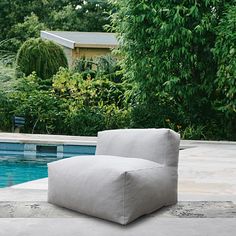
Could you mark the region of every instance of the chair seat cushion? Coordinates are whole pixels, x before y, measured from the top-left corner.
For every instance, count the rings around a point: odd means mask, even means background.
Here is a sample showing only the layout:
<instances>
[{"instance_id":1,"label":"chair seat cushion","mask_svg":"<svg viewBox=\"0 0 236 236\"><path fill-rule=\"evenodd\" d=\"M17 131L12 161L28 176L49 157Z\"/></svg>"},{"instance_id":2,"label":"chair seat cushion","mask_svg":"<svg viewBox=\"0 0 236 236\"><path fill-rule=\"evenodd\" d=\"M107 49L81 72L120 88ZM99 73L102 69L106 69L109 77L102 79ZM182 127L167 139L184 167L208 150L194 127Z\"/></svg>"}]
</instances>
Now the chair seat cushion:
<instances>
[{"instance_id":1,"label":"chair seat cushion","mask_svg":"<svg viewBox=\"0 0 236 236\"><path fill-rule=\"evenodd\" d=\"M126 224L145 214L150 213L165 205L174 204L176 201L176 182L177 174L175 168L170 168L148 160L132 158L126 158L115 156L95 155L97 156L80 156L61 160L54 162L48 164L48 172L49 176L48 181L48 201L53 204L68 208L82 213L122 224Z\"/></svg>"}]
</instances>

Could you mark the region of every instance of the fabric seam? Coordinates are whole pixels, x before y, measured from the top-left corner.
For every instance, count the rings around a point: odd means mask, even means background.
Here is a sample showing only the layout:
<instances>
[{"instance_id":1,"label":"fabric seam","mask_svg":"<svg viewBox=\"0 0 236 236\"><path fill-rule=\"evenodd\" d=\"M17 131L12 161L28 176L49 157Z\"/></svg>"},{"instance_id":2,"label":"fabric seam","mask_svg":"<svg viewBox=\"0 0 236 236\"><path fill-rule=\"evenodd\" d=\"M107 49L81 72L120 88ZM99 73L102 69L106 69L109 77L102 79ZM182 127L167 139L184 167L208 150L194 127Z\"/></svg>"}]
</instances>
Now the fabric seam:
<instances>
[{"instance_id":1,"label":"fabric seam","mask_svg":"<svg viewBox=\"0 0 236 236\"><path fill-rule=\"evenodd\" d=\"M125 194L126 182L126 178L127 172L125 172L124 175L124 182L123 197L123 224L125 224Z\"/></svg>"}]
</instances>

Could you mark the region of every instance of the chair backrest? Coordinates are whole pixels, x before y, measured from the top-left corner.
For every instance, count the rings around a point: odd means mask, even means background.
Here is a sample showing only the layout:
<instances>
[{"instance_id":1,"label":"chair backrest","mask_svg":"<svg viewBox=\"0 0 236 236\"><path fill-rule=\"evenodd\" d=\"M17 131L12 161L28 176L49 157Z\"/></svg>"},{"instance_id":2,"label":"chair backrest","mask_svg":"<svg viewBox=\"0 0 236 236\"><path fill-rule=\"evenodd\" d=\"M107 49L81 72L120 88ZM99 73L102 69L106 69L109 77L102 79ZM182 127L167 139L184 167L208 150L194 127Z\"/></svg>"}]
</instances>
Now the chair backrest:
<instances>
[{"instance_id":1,"label":"chair backrest","mask_svg":"<svg viewBox=\"0 0 236 236\"><path fill-rule=\"evenodd\" d=\"M133 158L138 158L150 160L155 162L169 166L177 166L178 164L179 147L180 139L180 135L177 133L169 129L120 129L116 130L110 130L98 132L98 141L96 151L96 155L109 155L126 157Z\"/></svg>"}]
</instances>

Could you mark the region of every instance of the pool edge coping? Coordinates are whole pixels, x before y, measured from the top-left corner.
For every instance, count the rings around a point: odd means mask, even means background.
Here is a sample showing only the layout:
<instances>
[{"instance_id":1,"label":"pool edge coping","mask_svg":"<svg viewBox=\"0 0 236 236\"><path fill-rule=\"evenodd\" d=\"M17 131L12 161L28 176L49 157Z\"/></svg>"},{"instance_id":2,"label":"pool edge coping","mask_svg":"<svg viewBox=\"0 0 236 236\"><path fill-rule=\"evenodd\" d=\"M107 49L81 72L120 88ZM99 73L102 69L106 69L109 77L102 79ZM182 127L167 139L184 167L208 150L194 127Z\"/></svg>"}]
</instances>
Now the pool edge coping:
<instances>
[{"instance_id":1,"label":"pool edge coping","mask_svg":"<svg viewBox=\"0 0 236 236\"><path fill-rule=\"evenodd\" d=\"M0 132L0 142L5 143L11 142L12 143L36 144L52 144L52 143L56 145L58 144L63 145L79 145L92 146L96 146L97 142L97 137L95 136L78 136L62 135L40 134L36 134L16 133L12 133ZM221 141L201 140L181 140L180 146L183 147L196 147L200 145L236 145L236 141Z\"/></svg>"},{"instance_id":2,"label":"pool edge coping","mask_svg":"<svg viewBox=\"0 0 236 236\"><path fill-rule=\"evenodd\" d=\"M35 144L50 144L71 145L79 145L92 146L96 146L97 142L97 138L93 136L79 136L59 135L55 135L39 134L35 134L15 133L6 133L0 132L0 142L5 143L10 143L8 142L14 143Z\"/></svg>"}]
</instances>

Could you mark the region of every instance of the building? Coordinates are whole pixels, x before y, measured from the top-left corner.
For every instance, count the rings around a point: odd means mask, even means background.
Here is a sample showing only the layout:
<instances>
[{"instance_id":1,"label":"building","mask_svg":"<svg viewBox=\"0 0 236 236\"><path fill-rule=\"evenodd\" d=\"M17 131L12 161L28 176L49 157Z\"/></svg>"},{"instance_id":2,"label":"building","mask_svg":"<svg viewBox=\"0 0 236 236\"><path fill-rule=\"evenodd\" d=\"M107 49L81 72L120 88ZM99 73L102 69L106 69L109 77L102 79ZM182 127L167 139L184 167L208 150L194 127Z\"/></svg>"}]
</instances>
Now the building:
<instances>
[{"instance_id":1,"label":"building","mask_svg":"<svg viewBox=\"0 0 236 236\"><path fill-rule=\"evenodd\" d=\"M105 55L111 53L111 50L118 46L118 42L115 36L116 35L112 33L94 32L82 32L60 31L41 31L41 38L51 40L59 44L63 47L65 53L68 60L69 65L71 65L75 59L80 58L94 58Z\"/></svg>"}]
</instances>

